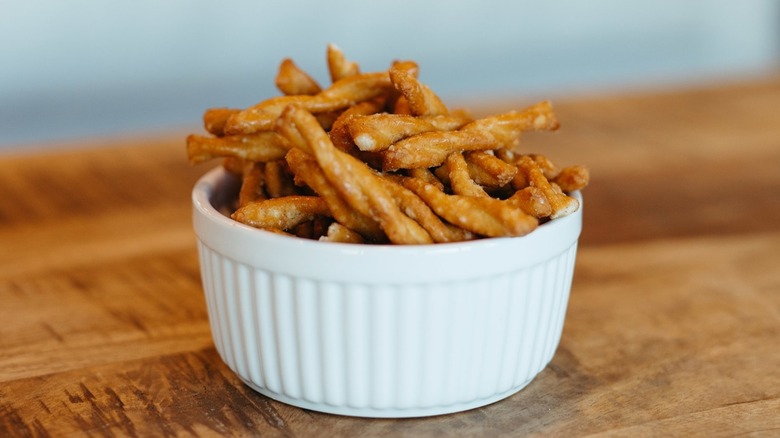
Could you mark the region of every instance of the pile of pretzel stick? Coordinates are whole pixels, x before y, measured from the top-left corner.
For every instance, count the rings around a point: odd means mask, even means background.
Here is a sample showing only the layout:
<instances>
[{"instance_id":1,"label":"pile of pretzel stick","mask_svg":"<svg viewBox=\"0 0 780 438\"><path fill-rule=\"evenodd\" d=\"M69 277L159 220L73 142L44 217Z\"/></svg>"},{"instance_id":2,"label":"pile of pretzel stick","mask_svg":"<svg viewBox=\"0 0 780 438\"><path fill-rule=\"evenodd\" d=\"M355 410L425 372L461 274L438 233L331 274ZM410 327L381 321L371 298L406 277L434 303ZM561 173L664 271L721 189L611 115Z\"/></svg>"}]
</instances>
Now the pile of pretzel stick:
<instances>
[{"instance_id":1,"label":"pile of pretzel stick","mask_svg":"<svg viewBox=\"0 0 780 438\"><path fill-rule=\"evenodd\" d=\"M290 59L282 60L274 83L282 94L244 109L208 108L203 117L207 134L187 136L187 152L190 163L196 164L220 157L226 170L242 179L232 218L245 224L278 233L331 242L391 244L427 244L526 235L544 222L572 214L580 204L570 193L584 188L590 179L588 169L578 165L560 168L543 155L518 152L519 139L525 131L554 131L560 126L550 103L544 101L521 110L475 119L467 111L449 109L432 89L418 79L419 66L413 61L394 61L387 71L365 73L335 45L327 46L327 65L331 83L325 88Z\"/></svg>"}]
</instances>

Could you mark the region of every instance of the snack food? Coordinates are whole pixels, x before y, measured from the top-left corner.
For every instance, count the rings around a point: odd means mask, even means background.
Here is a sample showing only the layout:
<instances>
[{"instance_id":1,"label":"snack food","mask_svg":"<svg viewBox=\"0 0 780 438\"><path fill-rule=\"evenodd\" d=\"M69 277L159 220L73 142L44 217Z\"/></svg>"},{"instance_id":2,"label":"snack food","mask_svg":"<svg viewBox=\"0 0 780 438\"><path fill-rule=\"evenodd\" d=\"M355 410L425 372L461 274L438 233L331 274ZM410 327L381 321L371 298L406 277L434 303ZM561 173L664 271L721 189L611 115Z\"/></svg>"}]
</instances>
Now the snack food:
<instances>
[{"instance_id":1,"label":"snack food","mask_svg":"<svg viewBox=\"0 0 780 438\"><path fill-rule=\"evenodd\" d=\"M518 111L475 119L462 110L450 110L430 87L418 80L419 66L413 61L394 61L387 71L365 73L338 48L330 44L326 53L331 84L324 88L290 59L282 60L275 83L283 95L271 98L245 109L211 108L204 115L204 126L211 136L191 135L187 138L187 154L193 165L219 157L225 158L225 168L243 179L233 216L236 221L275 232L328 241L363 243L423 244L529 234L542 222L566 216L579 209L579 202L568 193L585 188L590 176L585 166L556 167L546 156L519 152L519 140L524 131L558 130L558 121L550 103L544 101Z\"/></svg>"}]
</instances>

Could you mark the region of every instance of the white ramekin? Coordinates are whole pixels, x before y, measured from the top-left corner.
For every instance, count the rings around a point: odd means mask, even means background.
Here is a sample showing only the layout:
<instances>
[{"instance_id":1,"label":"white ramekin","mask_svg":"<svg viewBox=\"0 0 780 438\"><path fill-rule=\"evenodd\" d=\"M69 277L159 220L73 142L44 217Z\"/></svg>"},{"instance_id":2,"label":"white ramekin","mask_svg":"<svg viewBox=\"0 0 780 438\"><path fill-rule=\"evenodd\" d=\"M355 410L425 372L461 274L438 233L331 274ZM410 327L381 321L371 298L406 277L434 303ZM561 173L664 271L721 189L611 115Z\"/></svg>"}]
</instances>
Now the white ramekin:
<instances>
[{"instance_id":1,"label":"white ramekin","mask_svg":"<svg viewBox=\"0 0 780 438\"><path fill-rule=\"evenodd\" d=\"M412 246L345 244L313 241L262 231L236 222L217 211L229 196L235 196L238 181L219 167L202 176L193 190L193 215L208 313L215 345L224 362L248 385L265 396L299 407L329 413L369 417L418 417L462 411L504 399L522 389L550 362L560 340L574 270L577 241L581 229L582 209L569 216L549 222L521 238L490 238L471 242Z\"/></svg>"}]
</instances>

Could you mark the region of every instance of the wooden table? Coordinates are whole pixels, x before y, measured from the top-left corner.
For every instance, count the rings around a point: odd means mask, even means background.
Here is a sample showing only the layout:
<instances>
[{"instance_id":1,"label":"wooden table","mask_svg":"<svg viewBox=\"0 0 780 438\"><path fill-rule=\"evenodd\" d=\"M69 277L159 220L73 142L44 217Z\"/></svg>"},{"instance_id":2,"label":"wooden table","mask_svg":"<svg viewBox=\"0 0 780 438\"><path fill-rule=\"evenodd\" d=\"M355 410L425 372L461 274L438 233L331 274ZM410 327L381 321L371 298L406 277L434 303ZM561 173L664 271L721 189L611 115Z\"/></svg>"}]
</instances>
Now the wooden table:
<instances>
[{"instance_id":1,"label":"wooden table","mask_svg":"<svg viewBox=\"0 0 780 438\"><path fill-rule=\"evenodd\" d=\"M209 331L190 216L190 189L207 167L186 165L182 135L98 141L76 149L0 155L0 436L211 436L522 435L715 436L780 435L780 76L748 83L673 92L556 102L563 129L558 134L527 137L526 150L546 153L559 164L587 163L593 174L592 185L585 191L585 222L564 333L554 360L526 389L499 403L467 412L431 418L399 420L356 419L306 411L269 400L244 387L217 356ZM498 103L486 109L498 111L510 106Z\"/></svg>"}]
</instances>

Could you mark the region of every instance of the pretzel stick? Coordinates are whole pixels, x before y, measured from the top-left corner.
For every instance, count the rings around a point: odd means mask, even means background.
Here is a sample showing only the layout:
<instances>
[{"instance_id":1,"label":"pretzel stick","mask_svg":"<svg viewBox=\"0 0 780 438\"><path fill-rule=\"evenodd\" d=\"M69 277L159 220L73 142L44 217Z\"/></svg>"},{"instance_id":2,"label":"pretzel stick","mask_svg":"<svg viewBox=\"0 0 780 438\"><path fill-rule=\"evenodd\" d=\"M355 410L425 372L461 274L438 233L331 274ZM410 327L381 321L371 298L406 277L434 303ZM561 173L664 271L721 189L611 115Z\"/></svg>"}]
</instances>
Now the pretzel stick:
<instances>
[{"instance_id":1,"label":"pretzel stick","mask_svg":"<svg viewBox=\"0 0 780 438\"><path fill-rule=\"evenodd\" d=\"M550 204L552 211L549 218L553 219L565 216L574 212L579 208L579 202L575 199L566 195L559 190L561 189L556 190L544 176L542 171L538 164L530 156L524 156L519 159L518 164L519 172L523 174L530 186L540 189Z\"/></svg>"},{"instance_id":2,"label":"pretzel stick","mask_svg":"<svg viewBox=\"0 0 780 438\"><path fill-rule=\"evenodd\" d=\"M259 162L250 162L245 165L242 174L242 183L239 191L238 206L242 207L251 202L266 198L265 193L263 188L264 184L264 172L265 163Z\"/></svg>"},{"instance_id":3,"label":"pretzel stick","mask_svg":"<svg viewBox=\"0 0 780 438\"><path fill-rule=\"evenodd\" d=\"M328 68L331 79L334 83L346 77L353 76L360 73L360 69L357 63L347 60L342 50L337 46L333 44L329 44L327 47L327 51L326 55Z\"/></svg>"},{"instance_id":4,"label":"pretzel stick","mask_svg":"<svg viewBox=\"0 0 780 438\"><path fill-rule=\"evenodd\" d=\"M490 197L483 188L472 180L469 174L468 165L462 153L458 152L454 152L448 157L446 162L450 183L453 193L457 195L479 197Z\"/></svg>"},{"instance_id":5,"label":"pretzel stick","mask_svg":"<svg viewBox=\"0 0 780 438\"><path fill-rule=\"evenodd\" d=\"M275 85L284 95L314 95L322 91L321 87L312 77L298 67L292 59L287 58L282 61L275 79Z\"/></svg>"},{"instance_id":6,"label":"pretzel stick","mask_svg":"<svg viewBox=\"0 0 780 438\"><path fill-rule=\"evenodd\" d=\"M580 202L566 194L588 186L590 175L584 166L556 167L545 155L516 152L522 133L532 130L557 130L558 121L550 103L543 101L521 110L477 119L460 109L450 110L433 90L419 80L419 66L413 61L394 61L386 72L365 73L334 44L327 47L327 68L332 83L325 89L288 57L280 63L274 83L283 95L267 99L245 109L211 108L203 114L203 126L212 137L192 135L187 138L187 155L192 164L223 156L223 168L242 180L238 196L223 212L239 220L277 233L325 241L415 244L456 241L484 237L525 235L539 225L539 220L555 219L575 212Z\"/></svg>"},{"instance_id":7,"label":"pretzel stick","mask_svg":"<svg viewBox=\"0 0 780 438\"><path fill-rule=\"evenodd\" d=\"M476 183L482 186L492 188L497 188L505 186L512 181L517 172L517 167L502 160L489 152L481 151L474 151L463 154L468 165L469 174Z\"/></svg>"},{"instance_id":8,"label":"pretzel stick","mask_svg":"<svg viewBox=\"0 0 780 438\"><path fill-rule=\"evenodd\" d=\"M515 205L521 209L526 213L537 218L542 218L549 217L552 213L552 207L541 189L529 186L517 191L505 201L508 203Z\"/></svg>"},{"instance_id":9,"label":"pretzel stick","mask_svg":"<svg viewBox=\"0 0 780 438\"><path fill-rule=\"evenodd\" d=\"M274 161L267 162L265 166L265 187L269 197L274 198L292 195L296 193L292 176L287 167L286 163L283 159Z\"/></svg>"},{"instance_id":10,"label":"pretzel stick","mask_svg":"<svg viewBox=\"0 0 780 438\"><path fill-rule=\"evenodd\" d=\"M403 184L423 199L440 217L457 226L479 235L491 237L521 236L533 231L538 225L537 219L525 213L518 208L497 199L454 195L448 195L438 190L435 186L413 178L405 178Z\"/></svg>"},{"instance_id":11,"label":"pretzel stick","mask_svg":"<svg viewBox=\"0 0 780 438\"><path fill-rule=\"evenodd\" d=\"M321 236L318 240L322 241L346 243L364 243L365 241L362 236L337 222L332 222L328 228L326 236Z\"/></svg>"},{"instance_id":12,"label":"pretzel stick","mask_svg":"<svg viewBox=\"0 0 780 438\"><path fill-rule=\"evenodd\" d=\"M530 130L554 130L558 128L558 123L551 106L548 102L542 102L519 112L513 111L501 115L479 119L466 125L461 130L442 132L427 132L399 141L383 152L383 170L388 171L411 168L432 167L442 164L450 153L458 151L512 148L516 145L522 132Z\"/></svg>"},{"instance_id":13,"label":"pretzel stick","mask_svg":"<svg viewBox=\"0 0 780 438\"><path fill-rule=\"evenodd\" d=\"M269 228L281 230L289 230L304 222L312 220L318 215L330 215L327 205L322 198L314 196L288 196L284 197L268 199L252 202L240 208L233 213L232 218L240 222L259 228Z\"/></svg>"},{"instance_id":14,"label":"pretzel stick","mask_svg":"<svg viewBox=\"0 0 780 438\"><path fill-rule=\"evenodd\" d=\"M461 128L473 120L463 115L448 115L416 117L410 115L382 113L356 117L348 121L349 132L354 142L361 151L380 151L389 148L392 144L401 140L421 133L435 131L449 131Z\"/></svg>"},{"instance_id":15,"label":"pretzel stick","mask_svg":"<svg viewBox=\"0 0 780 438\"><path fill-rule=\"evenodd\" d=\"M206 111L203 117L204 127L209 133L218 137L224 136L224 127L229 117L241 111L240 109L226 108L211 108Z\"/></svg>"},{"instance_id":16,"label":"pretzel stick","mask_svg":"<svg viewBox=\"0 0 780 438\"><path fill-rule=\"evenodd\" d=\"M397 63L390 69L389 74L394 87L406 100L412 115L418 116L441 115L446 115L449 111L437 95L427 86L418 80L416 69L409 68L409 66L401 63Z\"/></svg>"},{"instance_id":17,"label":"pretzel stick","mask_svg":"<svg viewBox=\"0 0 780 438\"><path fill-rule=\"evenodd\" d=\"M418 195L403 186L401 182L391 177L382 178L385 186L395 199L402 210L411 218L417 221L431 236L434 242L440 243L445 242L454 242L474 239L476 237L472 233L463 229L444 223Z\"/></svg>"},{"instance_id":18,"label":"pretzel stick","mask_svg":"<svg viewBox=\"0 0 780 438\"><path fill-rule=\"evenodd\" d=\"M289 144L285 139L275 132L261 132L256 134L219 137L207 137L196 135L189 135L186 140L188 157L191 164L196 164L207 161L216 157L235 157L252 161L270 161L283 158L289 148Z\"/></svg>"},{"instance_id":19,"label":"pretzel stick","mask_svg":"<svg viewBox=\"0 0 780 438\"><path fill-rule=\"evenodd\" d=\"M298 130L309 145L317 161L328 180L339 192L347 203L359 212L376 220L393 243L419 244L432 242L430 235L416 222L401 212L393 199L384 187L380 179L366 164L352 156L336 148L311 114L300 106L290 105L281 116L283 123L288 123Z\"/></svg>"},{"instance_id":20,"label":"pretzel stick","mask_svg":"<svg viewBox=\"0 0 780 438\"><path fill-rule=\"evenodd\" d=\"M350 207L341 197L338 192L329 182L313 156L304 152L298 148L293 148L288 152L286 159L298 183L305 184L325 200L334 219L343 225L355 231L372 242L382 242L388 240L378 223L371 218L358 212Z\"/></svg>"},{"instance_id":21,"label":"pretzel stick","mask_svg":"<svg viewBox=\"0 0 780 438\"><path fill-rule=\"evenodd\" d=\"M432 172L428 169L422 168L416 169L409 169L407 173L411 177L419 179L427 183L435 185L439 190L444 190L444 185L442 181Z\"/></svg>"},{"instance_id":22,"label":"pretzel stick","mask_svg":"<svg viewBox=\"0 0 780 438\"><path fill-rule=\"evenodd\" d=\"M272 130L276 120L288 105L297 104L312 113L323 113L333 111L342 110L359 102L365 101L387 93L392 86L387 72L360 74L344 77L316 95L310 96L306 95L282 96L268 99L231 116L225 126L225 132L229 134L246 134Z\"/></svg>"},{"instance_id":23,"label":"pretzel stick","mask_svg":"<svg viewBox=\"0 0 780 438\"><path fill-rule=\"evenodd\" d=\"M354 105L343 111L340 115L334 122L329 134L331 140L337 148L354 155L356 148L353 138L349 130L349 124L356 118L373 114L380 112L384 107L386 102L386 98L378 98L370 100L364 101Z\"/></svg>"},{"instance_id":24,"label":"pretzel stick","mask_svg":"<svg viewBox=\"0 0 780 438\"><path fill-rule=\"evenodd\" d=\"M590 176L589 171L586 167L578 165L574 165L562 169L552 181L558 185L563 192L570 192L584 189L589 184Z\"/></svg>"}]
</instances>

